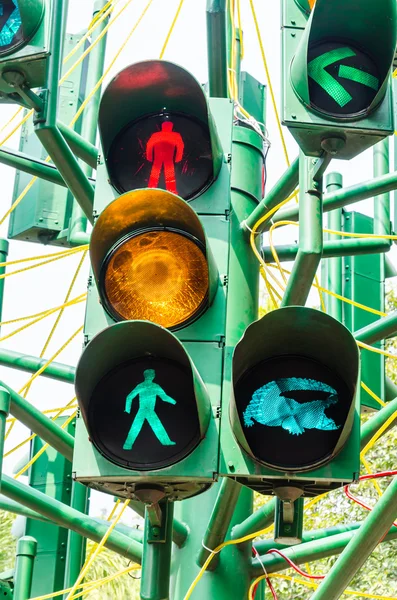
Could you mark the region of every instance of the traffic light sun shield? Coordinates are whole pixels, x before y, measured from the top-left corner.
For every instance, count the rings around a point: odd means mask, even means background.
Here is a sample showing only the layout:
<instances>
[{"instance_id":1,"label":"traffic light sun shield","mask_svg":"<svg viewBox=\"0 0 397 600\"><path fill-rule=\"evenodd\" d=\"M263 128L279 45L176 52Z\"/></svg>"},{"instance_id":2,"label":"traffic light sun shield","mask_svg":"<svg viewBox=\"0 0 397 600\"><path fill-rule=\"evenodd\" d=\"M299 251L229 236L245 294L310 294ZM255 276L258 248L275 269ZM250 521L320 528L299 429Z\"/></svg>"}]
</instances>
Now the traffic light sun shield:
<instances>
[{"instance_id":1,"label":"traffic light sun shield","mask_svg":"<svg viewBox=\"0 0 397 600\"><path fill-rule=\"evenodd\" d=\"M182 327L196 319L212 303L218 284L218 274L200 220L187 203L173 194L162 190L146 189L127 193L119 197L106 207L95 224L91 237L90 252L92 265L103 305L114 320L145 319L171 329Z\"/></svg>"},{"instance_id":2,"label":"traffic light sun shield","mask_svg":"<svg viewBox=\"0 0 397 600\"><path fill-rule=\"evenodd\" d=\"M235 436L245 451L268 467L285 471L302 472L326 463L342 448L352 427L355 408L354 398L358 375L358 350L353 338L345 327L325 314L315 310L299 307L288 307L270 313L249 327L236 348L233 360L233 393L231 405L231 421Z\"/></svg>"},{"instance_id":3,"label":"traffic light sun shield","mask_svg":"<svg viewBox=\"0 0 397 600\"><path fill-rule=\"evenodd\" d=\"M107 459L123 467L142 471L167 467L181 460L194 450L204 436L208 426L211 412L210 403L203 383L180 342L167 330L147 322L140 321L117 323L104 330L93 339L83 353L76 371L76 392L84 420L91 440L99 452Z\"/></svg>"},{"instance_id":4,"label":"traffic light sun shield","mask_svg":"<svg viewBox=\"0 0 397 600\"><path fill-rule=\"evenodd\" d=\"M102 96L99 113L99 128L104 156L110 182L119 193L149 187L165 189L186 199L192 199L209 187L217 177L222 163L222 152L217 132L202 88L192 75L177 65L163 61L154 60L133 64L124 69L110 83Z\"/></svg>"}]
</instances>

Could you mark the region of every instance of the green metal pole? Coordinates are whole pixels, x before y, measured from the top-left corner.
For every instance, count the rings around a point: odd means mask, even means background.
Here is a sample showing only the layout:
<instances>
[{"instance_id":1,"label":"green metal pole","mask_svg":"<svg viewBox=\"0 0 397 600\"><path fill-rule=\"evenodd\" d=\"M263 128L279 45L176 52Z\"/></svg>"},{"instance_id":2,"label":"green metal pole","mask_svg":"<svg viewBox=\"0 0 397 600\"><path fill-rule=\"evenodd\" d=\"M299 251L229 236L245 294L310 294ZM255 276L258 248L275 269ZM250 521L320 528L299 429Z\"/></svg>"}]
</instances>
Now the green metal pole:
<instances>
[{"instance_id":1,"label":"green metal pole","mask_svg":"<svg viewBox=\"0 0 397 600\"><path fill-rule=\"evenodd\" d=\"M383 239L357 238L359 239L342 239L338 240L324 241L322 258L326 259L330 259L334 257L339 257L361 255L384 253L390 251L390 246L388 241ZM299 249L296 244L290 244L286 245L274 246L280 262L285 262L292 261L296 258ZM273 262L273 257L270 246L264 246L262 249L262 256L266 262Z\"/></svg>"},{"instance_id":2,"label":"green metal pole","mask_svg":"<svg viewBox=\"0 0 397 600\"><path fill-rule=\"evenodd\" d=\"M62 122L57 121L57 127L66 141L74 155L82 160L92 168L96 169L98 162L98 148L92 143L86 140L78 133Z\"/></svg>"},{"instance_id":3,"label":"green metal pole","mask_svg":"<svg viewBox=\"0 0 397 600\"><path fill-rule=\"evenodd\" d=\"M390 192L385 192L384 194L378 195L374 198L374 233L380 235L388 235L391 233L390 228ZM385 139L377 143L373 148L374 178L385 175L389 173L389 139L385 137ZM391 239L389 242L391 246Z\"/></svg>"},{"instance_id":4,"label":"green metal pole","mask_svg":"<svg viewBox=\"0 0 397 600\"><path fill-rule=\"evenodd\" d=\"M274 521L275 508L277 499L273 498L267 502L244 521L233 528L231 534L232 539L238 539L261 530L271 525Z\"/></svg>"},{"instance_id":5,"label":"green metal pole","mask_svg":"<svg viewBox=\"0 0 397 600\"><path fill-rule=\"evenodd\" d=\"M309 293L322 255L323 240L322 223L322 183L313 178L313 169L317 161L306 157L300 152L300 171L299 178L300 182L299 217L300 221L299 244L299 250L281 303L281 307L293 305L305 305Z\"/></svg>"},{"instance_id":6,"label":"green metal pole","mask_svg":"<svg viewBox=\"0 0 397 600\"><path fill-rule=\"evenodd\" d=\"M209 87L209 96L213 97L228 98L228 75L227 52L227 43L226 8L227 4L226 0L207 0L206 14L207 18L207 45L208 65Z\"/></svg>"},{"instance_id":7,"label":"green metal pole","mask_svg":"<svg viewBox=\"0 0 397 600\"><path fill-rule=\"evenodd\" d=\"M67 187L57 168L52 165L23 153L2 147L0 150L0 163L22 171L50 182L65 187Z\"/></svg>"},{"instance_id":8,"label":"green metal pole","mask_svg":"<svg viewBox=\"0 0 397 600\"><path fill-rule=\"evenodd\" d=\"M5 389L0 387L0 492L1 490L2 464L3 460L4 446L4 442L6 430L6 421L10 411L10 396L9 392Z\"/></svg>"},{"instance_id":9,"label":"green metal pole","mask_svg":"<svg viewBox=\"0 0 397 600\"><path fill-rule=\"evenodd\" d=\"M292 546L284 549L283 553L291 560L297 564L314 561L341 553L361 530L363 526L356 531L351 531ZM260 557L267 572L272 573L279 572L290 568L289 564L279 555L269 553ZM263 568L260 562L256 558L252 562L251 577L256 577L263 574ZM389 541L397 538L397 528L393 528L392 532L386 535L384 541ZM334 596L321 596L327 600L333 600ZM313 595L310 600L319 599ZM360 550L356 550L357 554L360 555Z\"/></svg>"},{"instance_id":10,"label":"green metal pole","mask_svg":"<svg viewBox=\"0 0 397 600\"><path fill-rule=\"evenodd\" d=\"M61 453L66 458L71 461L73 457L74 439L70 434L65 431L24 398L7 385L0 381L0 386L9 392L11 398L10 413L40 437Z\"/></svg>"},{"instance_id":11,"label":"green metal pole","mask_svg":"<svg viewBox=\"0 0 397 600\"><path fill-rule=\"evenodd\" d=\"M323 211L328 212L372 197L378 195L392 191L397 189L397 172L393 172L349 187L342 188L341 190L333 192L324 196ZM298 209L295 205L290 208L281 210L273 217L273 222L277 222L281 220L286 220L299 221L299 215ZM269 230L270 224L265 222L264 227L261 231Z\"/></svg>"},{"instance_id":12,"label":"green metal pole","mask_svg":"<svg viewBox=\"0 0 397 600\"><path fill-rule=\"evenodd\" d=\"M14 580L14 585L13 600L27 600L30 596L33 572L33 567L37 549L37 542L32 536L24 536L17 541L16 562Z\"/></svg>"},{"instance_id":13,"label":"green metal pole","mask_svg":"<svg viewBox=\"0 0 397 600\"><path fill-rule=\"evenodd\" d=\"M10 350L2 348L0 350L0 365L32 373L34 373L44 366L48 359L28 355ZM51 362L48 366L42 373L40 376L58 380L67 383L74 383L75 375L75 367L57 362Z\"/></svg>"},{"instance_id":14,"label":"green metal pole","mask_svg":"<svg viewBox=\"0 0 397 600\"><path fill-rule=\"evenodd\" d=\"M172 529L174 506L172 502L166 501L160 504L163 522L161 526L151 524L149 517L147 508L145 512L145 527L144 536L140 596L141 600L168 600L171 598L170 593L170 573L172 541Z\"/></svg>"},{"instance_id":15,"label":"green metal pole","mask_svg":"<svg viewBox=\"0 0 397 600\"><path fill-rule=\"evenodd\" d=\"M100 522L39 491L21 483L6 475L3 475L3 482L2 493L6 496L19 503L42 515L60 526L71 529L81 535L99 543L107 531L109 524L104 522ZM142 544L118 531L112 531L105 545L105 546L121 555L126 557L140 564L142 555Z\"/></svg>"},{"instance_id":16,"label":"green metal pole","mask_svg":"<svg viewBox=\"0 0 397 600\"><path fill-rule=\"evenodd\" d=\"M388 377L386 377L385 386L385 401L389 402L397 397L397 385Z\"/></svg>"},{"instance_id":17,"label":"green metal pole","mask_svg":"<svg viewBox=\"0 0 397 600\"><path fill-rule=\"evenodd\" d=\"M397 335L397 311L396 311L362 328L354 333L356 340L368 344L374 344L372 343Z\"/></svg>"},{"instance_id":18,"label":"green metal pole","mask_svg":"<svg viewBox=\"0 0 397 600\"><path fill-rule=\"evenodd\" d=\"M46 98L43 111L35 113L34 120L36 134L49 154L71 192L82 208L88 219L93 223L92 211L94 195L94 189L57 126L58 83L60 75L60 69L62 54L59 40L63 39L66 20L67 0L59 0L53 4L51 22L50 54L47 60L46 80L47 88L43 93Z\"/></svg>"},{"instance_id":19,"label":"green metal pole","mask_svg":"<svg viewBox=\"0 0 397 600\"><path fill-rule=\"evenodd\" d=\"M241 489L241 485L232 479L227 478L223 478L215 504L203 539L203 543L200 549L197 561L199 566L203 566L210 553L209 548L215 548L224 541L238 500ZM212 560L208 568L209 570L213 570L217 567L220 555L216 555Z\"/></svg>"},{"instance_id":20,"label":"green metal pole","mask_svg":"<svg viewBox=\"0 0 397 600\"><path fill-rule=\"evenodd\" d=\"M64 586L65 590L73 585L77 578L83 565L86 548L86 538L72 530L69 530L68 536L65 569ZM71 507L76 510L87 515L88 509L89 488L79 483L74 481L72 485Z\"/></svg>"},{"instance_id":21,"label":"green metal pole","mask_svg":"<svg viewBox=\"0 0 397 600\"><path fill-rule=\"evenodd\" d=\"M4 239L0 239L0 262L5 263L7 259L9 247L9 242ZM4 290L5 282L5 277L0 280L0 320L1 322L3 311ZM4 275L6 270L6 266L2 266L4 267L0 267L0 275Z\"/></svg>"},{"instance_id":22,"label":"green metal pole","mask_svg":"<svg viewBox=\"0 0 397 600\"><path fill-rule=\"evenodd\" d=\"M297 186L299 182L299 158L296 158L266 196L256 207L244 222L248 234L257 221L278 204L290 196ZM266 222L257 229L258 232L263 232L266 227Z\"/></svg>"},{"instance_id":23,"label":"green metal pole","mask_svg":"<svg viewBox=\"0 0 397 600\"><path fill-rule=\"evenodd\" d=\"M50 521L38 513L29 509L17 502L15 502L3 496L0 496L0 510L6 511L18 515L48 523Z\"/></svg>"},{"instance_id":24,"label":"green metal pole","mask_svg":"<svg viewBox=\"0 0 397 600\"><path fill-rule=\"evenodd\" d=\"M391 482L357 532L353 536L342 553L312 597L312 600L336 600L341 596L352 579L390 528L397 515L397 476Z\"/></svg>"},{"instance_id":25,"label":"green metal pole","mask_svg":"<svg viewBox=\"0 0 397 600\"><path fill-rule=\"evenodd\" d=\"M333 292L342 296L342 258L338 256L330 259L327 264L328 278L328 288ZM331 296L328 300L328 310L329 314L341 322L343 321L343 308L342 301L337 298ZM341 174L337 173L329 173L326 178L326 189L328 193L335 191L342 188L343 182ZM328 213L328 229L340 231L342 228L342 213L341 209L337 209ZM336 236L332 235L332 241L341 240L341 236Z\"/></svg>"},{"instance_id":26,"label":"green metal pole","mask_svg":"<svg viewBox=\"0 0 397 600\"><path fill-rule=\"evenodd\" d=\"M397 397L395 399L389 402L372 416L367 422L363 424L361 428L360 444L362 450L384 423L395 413L396 413L395 419L390 424L383 434L388 431L397 424Z\"/></svg>"},{"instance_id":27,"label":"green metal pole","mask_svg":"<svg viewBox=\"0 0 397 600\"><path fill-rule=\"evenodd\" d=\"M177 520L174 515L173 522L172 540L178 547L182 547L186 541L189 534L189 530L186 524L178 520ZM140 516L143 518L145 517L145 505L143 502L135 500L131 500L129 504L129 508L133 510Z\"/></svg>"},{"instance_id":28,"label":"green metal pole","mask_svg":"<svg viewBox=\"0 0 397 600\"><path fill-rule=\"evenodd\" d=\"M98 113L101 94L101 86L100 86L86 107L82 117L82 137L90 143L94 145L96 141L97 131ZM92 90L96 85L102 75L104 67L107 39L106 33L99 41L93 51L90 53L86 87L87 90ZM79 204L74 202L69 228L69 233L68 238L70 243L74 245L80 242L84 243L87 238L87 219ZM92 43L94 43L102 33L107 24L108 19L104 19L98 27L94 30L92 37ZM96 0L94 5L93 18L97 15L100 10L106 5L106 0ZM82 169L88 177L92 175L92 167L89 165L82 165Z\"/></svg>"}]
</instances>

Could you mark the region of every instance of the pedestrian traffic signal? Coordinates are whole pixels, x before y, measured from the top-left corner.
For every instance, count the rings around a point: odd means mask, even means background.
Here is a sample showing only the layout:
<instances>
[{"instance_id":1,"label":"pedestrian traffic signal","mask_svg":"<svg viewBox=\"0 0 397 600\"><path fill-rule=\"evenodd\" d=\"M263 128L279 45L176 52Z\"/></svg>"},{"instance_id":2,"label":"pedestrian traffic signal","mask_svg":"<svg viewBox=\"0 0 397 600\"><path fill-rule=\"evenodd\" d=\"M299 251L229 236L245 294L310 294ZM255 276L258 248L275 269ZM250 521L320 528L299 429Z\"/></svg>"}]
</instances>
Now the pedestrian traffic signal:
<instances>
[{"instance_id":1,"label":"pedestrian traffic signal","mask_svg":"<svg viewBox=\"0 0 397 600\"><path fill-rule=\"evenodd\" d=\"M215 423L220 414L224 348L230 199L230 164L233 105L228 99L217 98L211 106L216 115L216 124L203 89L190 73L171 63L155 60L128 66L109 83L100 102L99 121L100 144L94 203L94 224L90 241L92 275L89 279L86 317L84 330L86 346L76 371L76 392L82 416L77 419L74 467L77 480L116 495L146 500L159 492L173 500L190 497L208 488L217 479L219 454L219 434Z\"/></svg>"},{"instance_id":2,"label":"pedestrian traffic signal","mask_svg":"<svg viewBox=\"0 0 397 600\"><path fill-rule=\"evenodd\" d=\"M359 371L359 355L357 346L351 334L341 323L322 312L304 307L287 307L269 313L248 327L234 351L232 373L232 390L230 406L230 419L233 435L242 450L240 461L247 461L246 476L239 479L266 493L281 486L280 478L288 479L288 485L301 488L308 496L356 479L359 468L359 401L355 398Z\"/></svg>"},{"instance_id":3,"label":"pedestrian traffic signal","mask_svg":"<svg viewBox=\"0 0 397 600\"><path fill-rule=\"evenodd\" d=\"M324 150L342 159L350 159L394 131L390 73L395 51L397 31L397 13L395 0L383 0L376 5L370 0L360 0L353 5L337 0L331 3L326 0L316 0L304 30L288 17L289 8L284 7L283 32L283 120L306 155L319 156ZM299 0L299 6L304 9L304 1ZM377 31L382 31L382 41L378 37Z\"/></svg>"},{"instance_id":4,"label":"pedestrian traffic signal","mask_svg":"<svg viewBox=\"0 0 397 600\"><path fill-rule=\"evenodd\" d=\"M110 82L102 97L99 113L99 127L104 157L110 183L118 193L122 193L141 188L161 188L174 193L187 200L197 197L214 182L218 175L222 161L222 152L216 129L203 92L197 81L185 70L171 63L156 60L137 63L126 68Z\"/></svg>"},{"instance_id":5,"label":"pedestrian traffic signal","mask_svg":"<svg viewBox=\"0 0 397 600\"><path fill-rule=\"evenodd\" d=\"M211 485L216 456L211 458L207 469L199 462L205 452L217 445L217 435L208 392L195 366L180 341L166 329L147 321L125 321L113 325L105 329L92 339L83 352L77 367L75 385L78 402L89 438L102 459L92 449L81 436L81 422L77 434L77 446L84 444L85 452L76 452L74 468L80 481L95 481L95 486L118 495L125 495L138 489L163 489L176 500L195 494ZM179 463L179 477L171 477L169 468ZM198 463L193 463L192 453L198 446ZM93 470L97 472L97 477L92 476ZM84 477L88 470L90 477ZM112 473L111 479L106 473Z\"/></svg>"},{"instance_id":6,"label":"pedestrian traffic signal","mask_svg":"<svg viewBox=\"0 0 397 600\"><path fill-rule=\"evenodd\" d=\"M195 320L212 302L219 283L219 278L202 224L193 209L182 199L169 192L158 189L147 189L128 192L117 198L102 211L94 226L91 237L90 250L91 262L103 306L114 321L133 319L146 319L173 330L185 326Z\"/></svg>"},{"instance_id":7,"label":"pedestrian traffic signal","mask_svg":"<svg viewBox=\"0 0 397 600\"><path fill-rule=\"evenodd\" d=\"M48 12L45 0L0 0L0 93L3 93L2 102L8 94L15 98L16 88L15 86L33 88L44 86L45 82L45 64L48 53Z\"/></svg>"}]
</instances>

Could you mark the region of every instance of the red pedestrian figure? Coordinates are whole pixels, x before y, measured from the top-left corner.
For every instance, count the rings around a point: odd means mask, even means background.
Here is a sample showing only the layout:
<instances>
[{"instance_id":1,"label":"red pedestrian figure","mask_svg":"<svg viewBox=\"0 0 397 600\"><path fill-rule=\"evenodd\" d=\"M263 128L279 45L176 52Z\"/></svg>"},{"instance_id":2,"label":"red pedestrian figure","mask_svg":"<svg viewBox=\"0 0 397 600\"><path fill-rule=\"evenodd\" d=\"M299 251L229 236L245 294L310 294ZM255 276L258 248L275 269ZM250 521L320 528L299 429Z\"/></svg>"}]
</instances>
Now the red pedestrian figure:
<instances>
[{"instance_id":1,"label":"red pedestrian figure","mask_svg":"<svg viewBox=\"0 0 397 600\"><path fill-rule=\"evenodd\" d=\"M167 121L162 123L162 130L152 134L147 143L146 152L146 156L147 160L153 163L148 184L149 188L157 188L162 168L164 168L164 173L166 190L177 194L174 163L180 162L183 156L184 144L181 136L178 132L173 132L173 122Z\"/></svg>"}]
</instances>

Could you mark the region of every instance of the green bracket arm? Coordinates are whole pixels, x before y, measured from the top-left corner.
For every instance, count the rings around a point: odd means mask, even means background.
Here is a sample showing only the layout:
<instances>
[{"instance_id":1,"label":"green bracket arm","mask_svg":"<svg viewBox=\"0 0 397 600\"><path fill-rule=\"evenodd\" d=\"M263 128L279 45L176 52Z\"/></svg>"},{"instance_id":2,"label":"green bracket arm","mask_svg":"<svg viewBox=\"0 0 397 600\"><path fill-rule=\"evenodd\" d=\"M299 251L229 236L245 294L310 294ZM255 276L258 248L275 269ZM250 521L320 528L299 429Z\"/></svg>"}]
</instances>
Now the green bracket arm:
<instances>
[{"instance_id":1,"label":"green bracket arm","mask_svg":"<svg viewBox=\"0 0 397 600\"><path fill-rule=\"evenodd\" d=\"M348 239L324 242L322 258L328 258L348 256L373 254L384 253L390 251L390 244L388 240L376 239L368 239ZM275 247L280 262L284 262L293 261L297 255L299 248L295 243L288 245L281 245ZM266 262L274 262L273 255L270 246L264 246L262 250L262 256Z\"/></svg>"},{"instance_id":2,"label":"green bracket arm","mask_svg":"<svg viewBox=\"0 0 397 600\"><path fill-rule=\"evenodd\" d=\"M0 381L0 386L9 392L11 398L10 409L11 414L58 451L71 462L73 458L74 438L24 398L7 385Z\"/></svg>"},{"instance_id":3,"label":"green bracket arm","mask_svg":"<svg viewBox=\"0 0 397 600\"><path fill-rule=\"evenodd\" d=\"M59 501L39 491L21 483L8 476L4 475L2 492L6 496L40 514L58 525L75 531L81 535L99 543L108 530L109 524L105 522L101 523L83 513L78 511ZM114 530L110 535L105 546L123 556L140 564L142 556L142 544L119 532Z\"/></svg>"},{"instance_id":4,"label":"green bracket arm","mask_svg":"<svg viewBox=\"0 0 397 600\"><path fill-rule=\"evenodd\" d=\"M62 135L65 139L71 151L93 169L97 169L98 159L98 150L96 146L84 138L70 127L59 121L57 121L57 126Z\"/></svg>"},{"instance_id":5,"label":"green bracket arm","mask_svg":"<svg viewBox=\"0 0 397 600\"><path fill-rule=\"evenodd\" d=\"M382 408L378 411L361 427L360 446L362 450L380 428L393 414L397 412L397 398L388 402L386 406ZM397 414L395 418L388 427L382 434L383 435L397 424Z\"/></svg>"},{"instance_id":6,"label":"green bracket arm","mask_svg":"<svg viewBox=\"0 0 397 600\"><path fill-rule=\"evenodd\" d=\"M197 563L201 568L210 554L209 548L214 549L224 541L237 504L241 489L241 485L234 480L229 478L223 478L219 492L203 539L203 543L198 556ZM219 562L219 554L216 554L210 564L207 570L214 570Z\"/></svg>"},{"instance_id":7,"label":"green bracket arm","mask_svg":"<svg viewBox=\"0 0 397 600\"><path fill-rule=\"evenodd\" d=\"M172 543L173 502L163 501L158 504L160 511L160 517L158 525L153 523L153 514L150 514L148 508L146 508L145 517L144 548L142 563L142 571L140 595L142 600L169 600L170 571Z\"/></svg>"},{"instance_id":8,"label":"green bracket arm","mask_svg":"<svg viewBox=\"0 0 397 600\"><path fill-rule=\"evenodd\" d=\"M189 529L186 524L178 520L174 517L173 521L172 540L178 547L182 547L186 541L188 537L189 533ZM145 517L145 505L143 502L135 500L130 500L129 507L140 516L143 518Z\"/></svg>"},{"instance_id":9,"label":"green bracket arm","mask_svg":"<svg viewBox=\"0 0 397 600\"><path fill-rule=\"evenodd\" d=\"M233 527L231 534L231 539L238 539L264 529L273 523L275 513L276 499L273 498L267 502L259 509L251 515L243 522Z\"/></svg>"},{"instance_id":10,"label":"green bracket arm","mask_svg":"<svg viewBox=\"0 0 397 600\"><path fill-rule=\"evenodd\" d=\"M28 355L21 353L1 348L0 351L0 365L19 370L34 373L47 363L47 359ZM41 376L62 381L66 383L74 383L75 375L75 367L61 363L55 362L51 362L42 373Z\"/></svg>"},{"instance_id":11,"label":"green bracket arm","mask_svg":"<svg viewBox=\"0 0 397 600\"><path fill-rule=\"evenodd\" d=\"M2 466L4 449L4 445L6 429L6 421L10 411L10 405L11 403L9 391L0 387L0 492L1 490L1 486Z\"/></svg>"},{"instance_id":12,"label":"green bracket arm","mask_svg":"<svg viewBox=\"0 0 397 600\"><path fill-rule=\"evenodd\" d=\"M368 344L372 344L378 341L397 335L397 311L395 311L386 317L381 318L367 326L362 328L354 333L355 340Z\"/></svg>"},{"instance_id":13,"label":"green bracket arm","mask_svg":"<svg viewBox=\"0 0 397 600\"><path fill-rule=\"evenodd\" d=\"M295 305L305 305L309 293L322 255L323 247L322 214L322 177L319 182L316 177L317 165L317 160L306 157L301 151L300 156L300 175L299 179L301 183L299 207L300 230L299 237L299 249L280 307Z\"/></svg>"}]
</instances>

